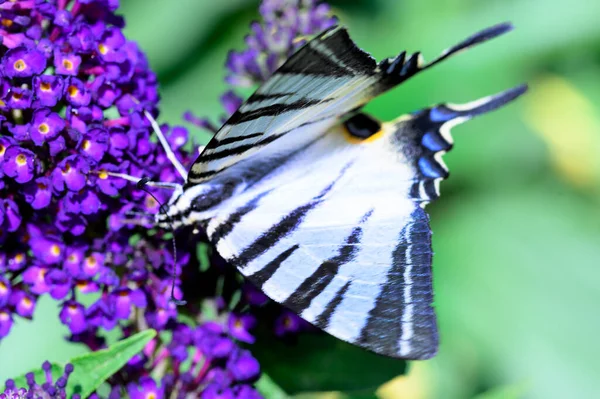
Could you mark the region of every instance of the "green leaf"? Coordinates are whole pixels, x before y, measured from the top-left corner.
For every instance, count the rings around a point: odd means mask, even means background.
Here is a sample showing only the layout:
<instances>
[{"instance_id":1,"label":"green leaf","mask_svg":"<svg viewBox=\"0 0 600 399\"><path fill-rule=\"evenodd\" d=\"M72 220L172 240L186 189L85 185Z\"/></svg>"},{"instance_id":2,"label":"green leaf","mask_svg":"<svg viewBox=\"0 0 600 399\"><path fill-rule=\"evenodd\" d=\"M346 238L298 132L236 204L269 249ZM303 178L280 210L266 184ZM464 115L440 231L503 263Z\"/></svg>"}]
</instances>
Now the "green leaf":
<instances>
[{"instance_id":1,"label":"green leaf","mask_svg":"<svg viewBox=\"0 0 600 399\"><path fill-rule=\"evenodd\" d=\"M77 393L81 394L82 398L86 398L94 391L108 378L115 373L121 368L135 355L141 351L148 342L156 336L156 330L147 330L136 334L128 338L111 345L109 348L79 356L70 360L74 367L74 371L70 377L66 388L68 398Z\"/></svg>"},{"instance_id":2,"label":"green leaf","mask_svg":"<svg viewBox=\"0 0 600 399\"><path fill-rule=\"evenodd\" d=\"M256 343L252 347L252 351L259 361L264 372L278 384L285 393L294 394L305 392L332 391L342 391L346 393L370 395L382 384L405 372L406 363L400 360L388 358L371 353L326 334L300 334L294 344L287 343L277 339L273 339L271 332L261 332ZM282 363L287 366L281 368Z\"/></svg>"},{"instance_id":3,"label":"green leaf","mask_svg":"<svg viewBox=\"0 0 600 399\"><path fill-rule=\"evenodd\" d=\"M196 255L200 265L200 272L204 272L208 270L210 266L210 257L211 247L207 243L201 242L196 246Z\"/></svg>"},{"instance_id":4,"label":"green leaf","mask_svg":"<svg viewBox=\"0 0 600 399\"><path fill-rule=\"evenodd\" d=\"M55 363L51 363L51 373L54 381L62 375L64 370L64 367L60 365ZM41 385L46 380L45 371L40 368L33 370L34 376L37 383ZM13 379L17 388L24 388L28 387L27 381L25 374L20 376Z\"/></svg>"},{"instance_id":5,"label":"green leaf","mask_svg":"<svg viewBox=\"0 0 600 399\"><path fill-rule=\"evenodd\" d=\"M493 388L481 394L477 395L474 399L518 399L523 398L527 391L526 385L521 383L521 384L510 385Z\"/></svg>"},{"instance_id":6,"label":"green leaf","mask_svg":"<svg viewBox=\"0 0 600 399\"><path fill-rule=\"evenodd\" d=\"M265 398L274 399L287 399L291 397L269 377L267 373L262 373L261 377L256 384L256 388Z\"/></svg>"}]
</instances>

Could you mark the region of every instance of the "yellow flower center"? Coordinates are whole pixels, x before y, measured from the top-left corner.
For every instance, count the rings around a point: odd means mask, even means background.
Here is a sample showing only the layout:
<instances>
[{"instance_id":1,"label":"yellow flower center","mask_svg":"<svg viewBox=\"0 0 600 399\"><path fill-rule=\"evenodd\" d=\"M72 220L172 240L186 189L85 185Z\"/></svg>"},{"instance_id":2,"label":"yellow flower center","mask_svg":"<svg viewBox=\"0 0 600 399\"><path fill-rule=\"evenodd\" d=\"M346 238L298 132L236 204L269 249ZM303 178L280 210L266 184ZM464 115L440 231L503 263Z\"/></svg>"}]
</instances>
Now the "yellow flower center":
<instances>
[{"instance_id":1,"label":"yellow flower center","mask_svg":"<svg viewBox=\"0 0 600 399\"><path fill-rule=\"evenodd\" d=\"M6 147L4 145L0 144L0 156L4 155L5 151L6 151Z\"/></svg>"},{"instance_id":2,"label":"yellow flower center","mask_svg":"<svg viewBox=\"0 0 600 399\"><path fill-rule=\"evenodd\" d=\"M71 167L69 163L66 163L64 168L63 170L63 174L67 174L70 173L71 169Z\"/></svg>"},{"instance_id":3,"label":"yellow flower center","mask_svg":"<svg viewBox=\"0 0 600 399\"><path fill-rule=\"evenodd\" d=\"M106 170L101 170L98 174L99 178L102 179L107 179L109 176Z\"/></svg>"},{"instance_id":4,"label":"yellow flower center","mask_svg":"<svg viewBox=\"0 0 600 399\"><path fill-rule=\"evenodd\" d=\"M16 61L13 66L14 66L14 69L18 71L22 71L26 69L26 63L21 59L20 59Z\"/></svg>"},{"instance_id":5,"label":"yellow flower center","mask_svg":"<svg viewBox=\"0 0 600 399\"><path fill-rule=\"evenodd\" d=\"M27 161L27 157L23 154L19 154L16 158L16 162L18 166L22 166L26 165Z\"/></svg>"},{"instance_id":6,"label":"yellow flower center","mask_svg":"<svg viewBox=\"0 0 600 399\"><path fill-rule=\"evenodd\" d=\"M40 86L40 89L43 91L50 91L51 89L51 84L47 82L42 82Z\"/></svg>"},{"instance_id":7,"label":"yellow flower center","mask_svg":"<svg viewBox=\"0 0 600 399\"><path fill-rule=\"evenodd\" d=\"M69 313L73 314L76 313L77 313L78 309L79 308L75 305L68 305L68 308L67 306Z\"/></svg>"},{"instance_id":8,"label":"yellow flower center","mask_svg":"<svg viewBox=\"0 0 600 399\"><path fill-rule=\"evenodd\" d=\"M1 21L1 25L5 27L11 27L13 25L13 21L9 19L2 19Z\"/></svg>"},{"instance_id":9,"label":"yellow flower center","mask_svg":"<svg viewBox=\"0 0 600 399\"><path fill-rule=\"evenodd\" d=\"M91 142L87 139L83 141L82 146L83 150L87 150L86 151L91 148Z\"/></svg>"},{"instance_id":10,"label":"yellow flower center","mask_svg":"<svg viewBox=\"0 0 600 399\"><path fill-rule=\"evenodd\" d=\"M31 307L33 303L31 299L28 297L24 297L22 300L22 304L26 307Z\"/></svg>"},{"instance_id":11,"label":"yellow flower center","mask_svg":"<svg viewBox=\"0 0 600 399\"><path fill-rule=\"evenodd\" d=\"M101 42L98 46L98 49L100 53L104 55L108 52L109 48L105 45L102 43Z\"/></svg>"},{"instance_id":12,"label":"yellow flower center","mask_svg":"<svg viewBox=\"0 0 600 399\"><path fill-rule=\"evenodd\" d=\"M17 101L21 99L24 96L22 95L24 94L20 93L13 92L12 94L12 98Z\"/></svg>"},{"instance_id":13,"label":"yellow flower center","mask_svg":"<svg viewBox=\"0 0 600 399\"><path fill-rule=\"evenodd\" d=\"M9 317L8 313L4 312L3 310L1 313L0 311L0 319L1 321L5 321L9 320L10 317Z\"/></svg>"},{"instance_id":14,"label":"yellow flower center","mask_svg":"<svg viewBox=\"0 0 600 399\"><path fill-rule=\"evenodd\" d=\"M145 202L146 207L149 208L154 208L157 204L155 200L152 197L148 196L147 195Z\"/></svg>"},{"instance_id":15,"label":"yellow flower center","mask_svg":"<svg viewBox=\"0 0 600 399\"><path fill-rule=\"evenodd\" d=\"M96 266L97 262L96 258L92 256L90 256L86 258L86 263L89 267L93 267Z\"/></svg>"},{"instance_id":16,"label":"yellow flower center","mask_svg":"<svg viewBox=\"0 0 600 399\"><path fill-rule=\"evenodd\" d=\"M146 394L145 399L156 399L157 397L155 393L153 392L149 392L151 393Z\"/></svg>"},{"instance_id":17,"label":"yellow flower center","mask_svg":"<svg viewBox=\"0 0 600 399\"><path fill-rule=\"evenodd\" d=\"M15 263L20 263L24 260L25 256L23 253L19 253L17 254L16 254L14 258L13 257Z\"/></svg>"},{"instance_id":18,"label":"yellow flower center","mask_svg":"<svg viewBox=\"0 0 600 399\"><path fill-rule=\"evenodd\" d=\"M0 108L4 108L6 104L5 103L4 101L0 100Z\"/></svg>"},{"instance_id":19,"label":"yellow flower center","mask_svg":"<svg viewBox=\"0 0 600 399\"><path fill-rule=\"evenodd\" d=\"M85 289L88 285L89 284L85 281L80 281L76 283L76 287L80 290L81 290Z\"/></svg>"},{"instance_id":20,"label":"yellow flower center","mask_svg":"<svg viewBox=\"0 0 600 399\"><path fill-rule=\"evenodd\" d=\"M73 85L72 85L68 87L68 92L71 97L74 97L78 95L79 93L79 91L77 87Z\"/></svg>"},{"instance_id":21,"label":"yellow flower center","mask_svg":"<svg viewBox=\"0 0 600 399\"><path fill-rule=\"evenodd\" d=\"M290 328L291 327L293 323L292 324L292 319L290 317L286 317L284 320L284 325L286 328Z\"/></svg>"},{"instance_id":22,"label":"yellow flower center","mask_svg":"<svg viewBox=\"0 0 600 399\"><path fill-rule=\"evenodd\" d=\"M70 60L66 59L65 58L62 62L63 67L67 70L72 70L73 68L73 64Z\"/></svg>"},{"instance_id":23,"label":"yellow flower center","mask_svg":"<svg viewBox=\"0 0 600 399\"><path fill-rule=\"evenodd\" d=\"M45 275L46 275L48 270L46 269L41 269L37 277L37 281L40 282L44 282L45 280Z\"/></svg>"},{"instance_id":24,"label":"yellow flower center","mask_svg":"<svg viewBox=\"0 0 600 399\"><path fill-rule=\"evenodd\" d=\"M55 244L50 247L50 253L54 256L59 256L61 252L60 247L57 245Z\"/></svg>"},{"instance_id":25,"label":"yellow flower center","mask_svg":"<svg viewBox=\"0 0 600 399\"><path fill-rule=\"evenodd\" d=\"M39 125L38 129L39 133L43 134L47 134L48 133L50 129L47 123L43 123Z\"/></svg>"},{"instance_id":26,"label":"yellow flower center","mask_svg":"<svg viewBox=\"0 0 600 399\"><path fill-rule=\"evenodd\" d=\"M7 286L4 282L0 281L0 294L3 294L7 292Z\"/></svg>"},{"instance_id":27,"label":"yellow flower center","mask_svg":"<svg viewBox=\"0 0 600 399\"><path fill-rule=\"evenodd\" d=\"M45 190L47 189L47 185L46 185L42 183L37 183L37 188L40 190Z\"/></svg>"}]
</instances>

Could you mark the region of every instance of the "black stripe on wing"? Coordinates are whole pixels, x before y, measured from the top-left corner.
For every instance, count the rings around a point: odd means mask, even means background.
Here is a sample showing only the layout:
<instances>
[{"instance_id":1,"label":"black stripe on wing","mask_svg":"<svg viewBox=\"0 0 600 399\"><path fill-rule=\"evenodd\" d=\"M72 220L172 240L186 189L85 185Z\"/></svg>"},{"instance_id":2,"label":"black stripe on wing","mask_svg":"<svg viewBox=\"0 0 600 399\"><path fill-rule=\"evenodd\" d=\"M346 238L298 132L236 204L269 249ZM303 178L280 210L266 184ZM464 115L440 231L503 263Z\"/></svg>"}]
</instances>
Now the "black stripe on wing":
<instances>
[{"instance_id":1,"label":"black stripe on wing","mask_svg":"<svg viewBox=\"0 0 600 399\"><path fill-rule=\"evenodd\" d=\"M350 287L352 281L348 281L344 286L337 291L334 297L327 305L324 311L315 319L314 324L318 327L324 330L328 328L330 321L333 315L343 300L346 293Z\"/></svg>"},{"instance_id":2,"label":"black stripe on wing","mask_svg":"<svg viewBox=\"0 0 600 399\"><path fill-rule=\"evenodd\" d=\"M335 26L325 31L302 47L283 64L277 72L289 74L300 74L337 77L359 75L357 74L370 75L374 74L377 66L376 61L369 54L357 47L349 36L347 30L338 26Z\"/></svg>"},{"instance_id":3,"label":"black stripe on wing","mask_svg":"<svg viewBox=\"0 0 600 399\"><path fill-rule=\"evenodd\" d=\"M416 208L411 216L411 220L401 232L399 242L393 252L393 263L387 274L387 280L381 290L358 339L355 343L374 352L407 359L425 359L433 357L437 353L438 342L437 323L432 305L433 299L431 263L432 263L431 234L428 216L422 208Z\"/></svg>"},{"instance_id":4,"label":"black stripe on wing","mask_svg":"<svg viewBox=\"0 0 600 399\"><path fill-rule=\"evenodd\" d=\"M311 303L329 284L338 272L341 266L353 260L359 250L359 246L362 235L362 224L366 222L374 211L372 209L363 216L359 226L355 227L347 238L344 245L341 246L337 255L325 261L317 268L313 274L303 281L300 285L282 304L290 308L299 314L309 307Z\"/></svg>"},{"instance_id":5,"label":"black stripe on wing","mask_svg":"<svg viewBox=\"0 0 600 399\"><path fill-rule=\"evenodd\" d=\"M309 202L298 207L282 218L279 222L272 226L253 242L232 259L226 259L242 270L252 261L264 253L296 229L301 223L310 210L314 209L317 205L321 203L326 194L330 192L335 185L342 177L353 162L348 162L341 170L337 178L329 184L315 197Z\"/></svg>"},{"instance_id":6,"label":"black stripe on wing","mask_svg":"<svg viewBox=\"0 0 600 399\"><path fill-rule=\"evenodd\" d=\"M223 221L211 232L210 237L212 243L216 245L221 238L227 236L240 221L246 215L252 211L258 206L259 202L262 198L270 193L270 191L266 191L261 193L255 197L246 204L237 209L233 213L229 215L227 219Z\"/></svg>"},{"instance_id":7,"label":"black stripe on wing","mask_svg":"<svg viewBox=\"0 0 600 399\"><path fill-rule=\"evenodd\" d=\"M234 113L227 122L228 125L234 125L254 120L263 117L274 116L295 110L304 109L323 102L331 101L331 99L321 100L314 100L305 99L290 103L279 103L273 104L260 108L245 112L239 110Z\"/></svg>"},{"instance_id":8,"label":"black stripe on wing","mask_svg":"<svg viewBox=\"0 0 600 399\"><path fill-rule=\"evenodd\" d=\"M250 280L257 286L261 288L268 279L278 270L282 263L290 257L300 246L296 244L284 251L260 270L249 276Z\"/></svg>"}]
</instances>

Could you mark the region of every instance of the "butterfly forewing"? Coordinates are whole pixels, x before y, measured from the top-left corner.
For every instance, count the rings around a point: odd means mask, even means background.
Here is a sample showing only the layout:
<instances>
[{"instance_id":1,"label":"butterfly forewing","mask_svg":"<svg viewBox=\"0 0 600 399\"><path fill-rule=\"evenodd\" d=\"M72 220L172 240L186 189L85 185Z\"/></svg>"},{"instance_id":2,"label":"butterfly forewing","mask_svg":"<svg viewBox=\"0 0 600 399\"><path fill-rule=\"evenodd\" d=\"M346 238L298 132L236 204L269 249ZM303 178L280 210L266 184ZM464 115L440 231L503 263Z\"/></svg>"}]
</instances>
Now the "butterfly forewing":
<instances>
[{"instance_id":1,"label":"butterfly forewing","mask_svg":"<svg viewBox=\"0 0 600 399\"><path fill-rule=\"evenodd\" d=\"M207 146L192 167L188 180L188 185L204 181L266 146L291 133L298 134L297 127L316 125L321 133L336 123L339 117L364 104L372 98L375 85L379 80L376 75L377 64L372 57L358 48L349 37L345 28L335 27L322 33L299 50L232 115Z\"/></svg>"}]
</instances>

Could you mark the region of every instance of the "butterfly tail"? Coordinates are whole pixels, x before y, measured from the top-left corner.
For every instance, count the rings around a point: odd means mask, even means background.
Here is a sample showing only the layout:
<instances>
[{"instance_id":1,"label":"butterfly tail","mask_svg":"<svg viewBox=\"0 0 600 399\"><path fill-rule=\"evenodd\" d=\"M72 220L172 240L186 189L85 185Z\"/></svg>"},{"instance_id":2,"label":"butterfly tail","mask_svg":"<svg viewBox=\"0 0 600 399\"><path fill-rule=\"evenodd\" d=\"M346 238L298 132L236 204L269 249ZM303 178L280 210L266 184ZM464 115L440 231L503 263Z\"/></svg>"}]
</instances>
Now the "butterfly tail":
<instances>
[{"instance_id":1,"label":"butterfly tail","mask_svg":"<svg viewBox=\"0 0 600 399\"><path fill-rule=\"evenodd\" d=\"M425 62L420 52L416 52L409 56L404 51L394 58L388 58L381 61L378 66L381 74L381 82L379 89L383 92L388 90L410 78L418 73L427 69L462 51L497 37L512 30L513 26L509 23L502 23L483 30L471 36L457 44L443 51L440 56L428 63Z\"/></svg>"},{"instance_id":2,"label":"butterfly tail","mask_svg":"<svg viewBox=\"0 0 600 399\"><path fill-rule=\"evenodd\" d=\"M429 116L432 121L444 123L451 120L455 120L459 123L480 115L493 111L505 105L521 96L527 91L528 87L526 84L523 84L493 95L484 97L468 103L462 104L441 104L431 109Z\"/></svg>"}]
</instances>

